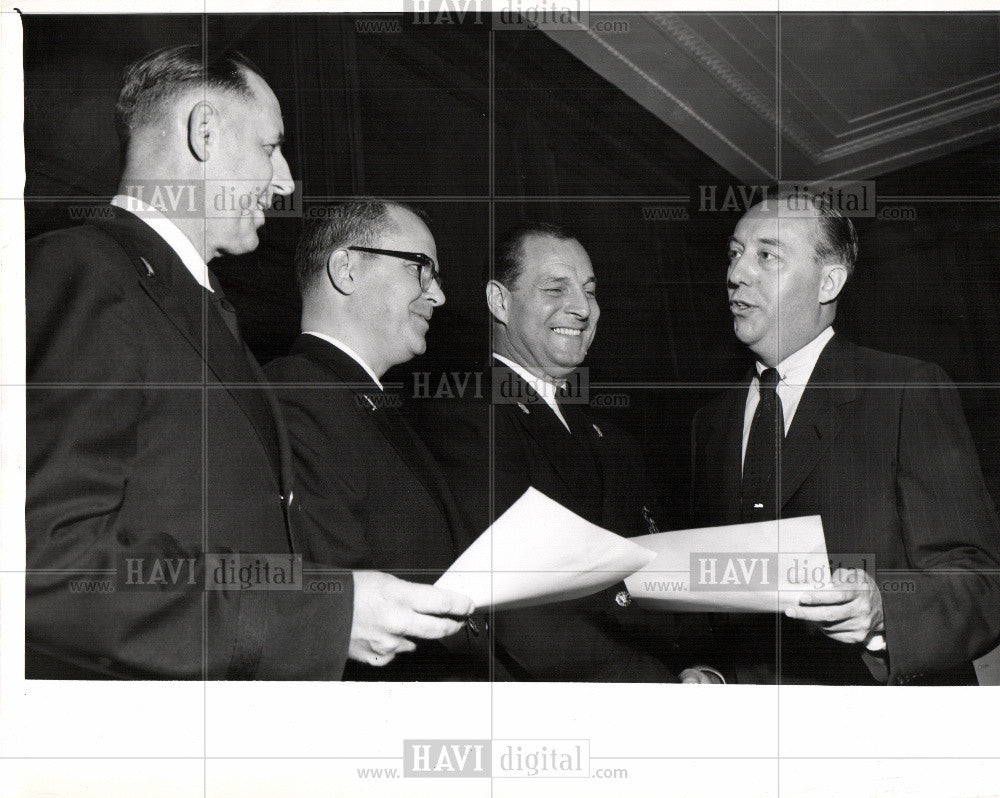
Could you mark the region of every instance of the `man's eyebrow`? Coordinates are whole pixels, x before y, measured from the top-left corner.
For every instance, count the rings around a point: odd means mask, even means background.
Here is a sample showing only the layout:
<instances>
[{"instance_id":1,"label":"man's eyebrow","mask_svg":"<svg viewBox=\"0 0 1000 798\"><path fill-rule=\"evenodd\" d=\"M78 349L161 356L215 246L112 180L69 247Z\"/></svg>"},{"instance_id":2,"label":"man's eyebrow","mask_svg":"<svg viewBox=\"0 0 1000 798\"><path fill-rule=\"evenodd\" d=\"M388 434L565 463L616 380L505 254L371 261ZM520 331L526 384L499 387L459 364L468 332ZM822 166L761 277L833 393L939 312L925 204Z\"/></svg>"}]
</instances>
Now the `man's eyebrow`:
<instances>
[{"instance_id":1,"label":"man's eyebrow","mask_svg":"<svg viewBox=\"0 0 1000 798\"><path fill-rule=\"evenodd\" d=\"M739 246L743 246L742 242L741 242L733 236L730 236L728 240L729 247L735 244Z\"/></svg>"},{"instance_id":2,"label":"man's eyebrow","mask_svg":"<svg viewBox=\"0 0 1000 798\"><path fill-rule=\"evenodd\" d=\"M784 249L780 241L781 240L770 238L762 238L758 239L759 243L779 249Z\"/></svg>"}]
</instances>

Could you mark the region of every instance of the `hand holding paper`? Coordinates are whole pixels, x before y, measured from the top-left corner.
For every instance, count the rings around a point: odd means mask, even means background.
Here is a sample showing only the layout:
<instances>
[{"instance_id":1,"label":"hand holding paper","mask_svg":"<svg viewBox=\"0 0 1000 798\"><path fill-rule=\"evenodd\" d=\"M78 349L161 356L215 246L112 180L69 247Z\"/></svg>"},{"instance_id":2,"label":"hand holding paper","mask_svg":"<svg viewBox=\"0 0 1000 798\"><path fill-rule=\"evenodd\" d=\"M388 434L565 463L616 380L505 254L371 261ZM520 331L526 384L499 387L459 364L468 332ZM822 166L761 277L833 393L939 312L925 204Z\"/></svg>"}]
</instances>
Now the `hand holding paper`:
<instances>
[{"instance_id":1,"label":"hand holding paper","mask_svg":"<svg viewBox=\"0 0 1000 798\"><path fill-rule=\"evenodd\" d=\"M667 611L704 612L777 612L798 606L802 594L833 589L821 519L818 515L783 520L666 532L634 538L635 542L656 552L658 557L649 565L625 580L629 593L641 606Z\"/></svg>"},{"instance_id":2,"label":"hand holding paper","mask_svg":"<svg viewBox=\"0 0 1000 798\"><path fill-rule=\"evenodd\" d=\"M478 610L491 606L499 609L520 608L586 596L611 586L651 562L656 556L654 552L587 521L533 488L529 489L467 549L435 585L472 597Z\"/></svg>"},{"instance_id":3,"label":"hand holding paper","mask_svg":"<svg viewBox=\"0 0 1000 798\"><path fill-rule=\"evenodd\" d=\"M801 595L798 605L785 610L787 616L816 623L822 632L832 639L849 644L864 643L869 650L879 650L885 647L882 601L879 589L874 580L862 569L852 568L846 569L840 568L832 575L836 588L818 595L811 592Z\"/></svg>"}]
</instances>

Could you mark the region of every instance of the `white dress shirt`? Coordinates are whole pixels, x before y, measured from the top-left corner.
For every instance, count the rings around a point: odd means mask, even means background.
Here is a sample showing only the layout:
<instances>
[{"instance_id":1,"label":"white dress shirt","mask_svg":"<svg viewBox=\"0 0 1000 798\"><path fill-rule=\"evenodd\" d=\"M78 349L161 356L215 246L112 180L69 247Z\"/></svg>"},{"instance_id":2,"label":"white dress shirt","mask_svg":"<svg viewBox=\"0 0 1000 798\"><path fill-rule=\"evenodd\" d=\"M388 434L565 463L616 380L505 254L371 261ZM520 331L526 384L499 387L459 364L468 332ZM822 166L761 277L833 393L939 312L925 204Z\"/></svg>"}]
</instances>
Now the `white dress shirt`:
<instances>
[{"instance_id":1,"label":"white dress shirt","mask_svg":"<svg viewBox=\"0 0 1000 798\"><path fill-rule=\"evenodd\" d=\"M528 383L537 394L542 397L546 404L550 407L567 431L572 434L569 426L561 412L555 398L560 386L555 385L532 374L518 364L494 352L493 357L506 365Z\"/></svg>"},{"instance_id":2,"label":"white dress shirt","mask_svg":"<svg viewBox=\"0 0 1000 798\"><path fill-rule=\"evenodd\" d=\"M781 401L785 434L787 434L804 391L821 353L834 334L832 327L827 327L817 337L777 365L779 380L776 389L777 394ZM759 376L767 367L759 361L756 365L757 374L752 381L746 398L742 442L742 455L745 460L746 451L753 417L760 399L759 384Z\"/></svg>"},{"instance_id":3,"label":"white dress shirt","mask_svg":"<svg viewBox=\"0 0 1000 798\"><path fill-rule=\"evenodd\" d=\"M350 347L338 339L320 332L314 331L303 331L303 334L311 335L327 342L341 350L361 366L374 382L378 386L379 390L384 392L384 389L378 377L363 359Z\"/></svg>"},{"instance_id":4,"label":"white dress shirt","mask_svg":"<svg viewBox=\"0 0 1000 798\"><path fill-rule=\"evenodd\" d=\"M120 194L113 197L110 204L135 215L145 223L171 247L197 282L207 290L214 293L208 278L208 268L202 256L187 236L171 222L169 218L152 206L133 196Z\"/></svg>"}]
</instances>

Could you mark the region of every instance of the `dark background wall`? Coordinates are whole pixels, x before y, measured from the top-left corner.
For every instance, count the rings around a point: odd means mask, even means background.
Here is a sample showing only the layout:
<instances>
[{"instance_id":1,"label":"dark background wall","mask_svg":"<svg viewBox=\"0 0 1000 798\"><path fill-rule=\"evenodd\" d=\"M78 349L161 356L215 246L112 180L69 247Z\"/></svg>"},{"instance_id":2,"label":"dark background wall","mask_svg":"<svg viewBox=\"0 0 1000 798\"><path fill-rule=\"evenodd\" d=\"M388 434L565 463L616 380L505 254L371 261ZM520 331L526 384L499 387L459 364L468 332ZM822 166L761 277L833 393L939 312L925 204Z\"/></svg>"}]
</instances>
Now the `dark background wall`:
<instances>
[{"instance_id":1,"label":"dark background wall","mask_svg":"<svg viewBox=\"0 0 1000 798\"><path fill-rule=\"evenodd\" d=\"M628 398L629 406L608 411L640 437L658 489L663 525L686 522L690 418L697 407L745 370L750 361L732 336L724 285L726 241L741 213L699 211L700 186L715 185L720 196L738 180L540 32L498 32L493 38L493 122L489 25L415 26L395 16L329 15L24 16L27 235L72 223L70 207L106 200L114 193L119 163L111 116L123 67L150 49L204 39L213 51L235 46L254 59L281 101L286 123L286 155L308 206L362 194L408 198L431 214L449 301L435 316L427 355L390 376L411 385L411 372L481 368L490 343L482 290L493 235L518 220L537 219L559 222L577 230L596 267L603 318L589 360L592 381ZM908 201L917 217L909 222L858 219L862 248L859 268L842 301L837 329L862 344L938 362L958 383L993 498L1000 497L1000 220L1000 144L996 141L876 178L879 196L935 198ZM212 264L237 308L249 343L263 362L284 352L297 331L298 307L290 264L301 220L284 216L268 220L257 253ZM687 220L653 219L666 197L689 196ZM378 20L395 23L374 33L366 23ZM957 197L992 197L994 201L953 201Z\"/></svg>"}]
</instances>

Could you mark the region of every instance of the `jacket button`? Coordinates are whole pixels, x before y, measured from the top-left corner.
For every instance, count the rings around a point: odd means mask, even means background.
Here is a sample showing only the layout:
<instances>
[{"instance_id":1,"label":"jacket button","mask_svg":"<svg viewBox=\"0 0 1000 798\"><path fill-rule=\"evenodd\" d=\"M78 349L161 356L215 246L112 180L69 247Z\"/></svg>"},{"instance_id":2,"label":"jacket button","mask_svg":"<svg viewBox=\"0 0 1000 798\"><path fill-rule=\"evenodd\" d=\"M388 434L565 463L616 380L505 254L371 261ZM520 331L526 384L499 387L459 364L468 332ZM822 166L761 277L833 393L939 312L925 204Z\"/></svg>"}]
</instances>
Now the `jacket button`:
<instances>
[{"instance_id":1,"label":"jacket button","mask_svg":"<svg viewBox=\"0 0 1000 798\"><path fill-rule=\"evenodd\" d=\"M619 606L624 607L632 606L633 600L627 590L619 590L615 597L615 601Z\"/></svg>"}]
</instances>

